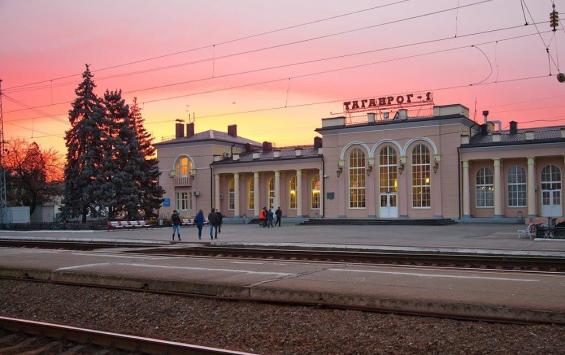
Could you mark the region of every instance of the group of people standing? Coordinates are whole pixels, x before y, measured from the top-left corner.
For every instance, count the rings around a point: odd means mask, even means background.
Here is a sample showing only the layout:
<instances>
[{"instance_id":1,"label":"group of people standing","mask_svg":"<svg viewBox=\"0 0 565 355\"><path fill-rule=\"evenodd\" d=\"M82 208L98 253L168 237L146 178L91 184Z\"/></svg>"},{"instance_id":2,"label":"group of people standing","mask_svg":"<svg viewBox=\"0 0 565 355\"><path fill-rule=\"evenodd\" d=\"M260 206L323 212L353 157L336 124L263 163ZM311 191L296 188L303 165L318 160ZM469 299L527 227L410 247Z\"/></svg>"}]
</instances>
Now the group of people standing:
<instances>
[{"instance_id":1,"label":"group of people standing","mask_svg":"<svg viewBox=\"0 0 565 355\"><path fill-rule=\"evenodd\" d=\"M282 215L282 211L279 206L274 212L273 208L268 209L265 207L259 212L259 217L260 225L264 228L269 228L277 226L281 226Z\"/></svg>"},{"instance_id":2,"label":"group of people standing","mask_svg":"<svg viewBox=\"0 0 565 355\"><path fill-rule=\"evenodd\" d=\"M217 212L213 207L211 211L208 215L209 233L211 239L217 239L218 233L221 233L221 226L223 222L223 216L219 210ZM176 232L179 241L181 241L180 233L181 219L177 210L174 210L171 217L171 221L173 229L172 238L173 242L175 239L175 234ZM200 240L202 237L202 230L204 225L206 221L203 211L200 209L195 217L194 222L198 230L198 239Z\"/></svg>"}]
</instances>

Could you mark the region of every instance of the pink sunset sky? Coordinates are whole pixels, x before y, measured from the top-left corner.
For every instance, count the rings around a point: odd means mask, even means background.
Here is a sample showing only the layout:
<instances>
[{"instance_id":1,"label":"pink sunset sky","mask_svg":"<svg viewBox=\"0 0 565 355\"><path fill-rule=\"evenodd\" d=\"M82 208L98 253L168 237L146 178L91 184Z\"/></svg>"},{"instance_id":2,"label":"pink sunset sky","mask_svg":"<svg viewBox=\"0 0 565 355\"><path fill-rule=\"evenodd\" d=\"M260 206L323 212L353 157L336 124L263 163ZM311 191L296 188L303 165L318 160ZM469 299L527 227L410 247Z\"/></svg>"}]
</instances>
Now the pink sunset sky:
<instances>
[{"instance_id":1,"label":"pink sunset sky","mask_svg":"<svg viewBox=\"0 0 565 355\"><path fill-rule=\"evenodd\" d=\"M552 1L545 0L512 0L446 0L266 1L262 0L218 1L146 1L0 0L0 77L5 94L3 101L5 135L7 139L19 137L65 152L63 133L69 128L67 115L75 88L86 63L91 65L99 96L107 89L122 89L129 103L135 95L142 107L146 125L157 141L174 136L174 120L187 118L189 112L196 115L196 132L211 129L225 131L228 124L237 123L239 135L260 141L269 140L279 146L311 143L321 119L343 110L341 101L362 97L374 97L420 90L433 91L435 104L462 103L474 111L490 110L491 116L506 123L514 119L523 127L565 124L565 85L556 80L560 58L565 66L565 31L561 25L556 32L551 32L548 22ZM306 23L315 23L226 43L234 39ZM312 75L307 74L355 66L357 68ZM558 11L565 11L565 1L554 1ZM283 67L242 74L238 73L274 66ZM552 57L551 70L548 62L546 43ZM369 26L373 27L337 35L331 35ZM325 59L297 66L288 64ZM543 40L532 22L544 22L537 25ZM140 60L135 64L110 67ZM366 54L343 56L361 52Z\"/></svg>"}]
</instances>

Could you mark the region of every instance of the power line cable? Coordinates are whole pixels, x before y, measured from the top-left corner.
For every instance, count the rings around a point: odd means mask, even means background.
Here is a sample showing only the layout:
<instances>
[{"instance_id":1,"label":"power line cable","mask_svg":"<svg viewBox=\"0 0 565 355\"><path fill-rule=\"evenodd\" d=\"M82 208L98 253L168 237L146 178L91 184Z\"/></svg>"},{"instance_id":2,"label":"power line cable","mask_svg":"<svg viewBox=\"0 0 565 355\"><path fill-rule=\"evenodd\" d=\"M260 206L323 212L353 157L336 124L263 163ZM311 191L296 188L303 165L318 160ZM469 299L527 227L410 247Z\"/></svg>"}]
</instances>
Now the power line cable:
<instances>
[{"instance_id":1,"label":"power line cable","mask_svg":"<svg viewBox=\"0 0 565 355\"><path fill-rule=\"evenodd\" d=\"M95 72L104 71L141 63L192 52L217 46L224 45L244 40L255 38L288 30L302 27L327 21L371 11L400 4L411 1L413 0L400 0L389 3L370 7L363 9L332 16L309 21L302 23L249 35L244 36L216 43L164 54L152 57L144 58L124 63L103 67L93 71ZM59 80L82 75L82 73L75 73L44 80L13 86L5 89L18 88L47 82L55 80Z\"/></svg>"},{"instance_id":2,"label":"power line cable","mask_svg":"<svg viewBox=\"0 0 565 355\"><path fill-rule=\"evenodd\" d=\"M189 62L191 64L195 64L224 59L247 54L255 53L267 50L284 47L297 44L305 43L326 38L347 34L398 23L404 22L448 12L464 8L475 6L494 1L495 0L482 0L477 2L444 9L407 17L395 20L383 22L377 24L360 27L354 29L337 32L279 44L242 51L219 56L215 56ZM133 72L117 74L106 77L106 79L126 76L146 73L158 70L169 69L185 65L189 65L186 63L180 63L149 69L141 70ZM59 79L57 78L41 81L46 82ZM25 85L10 87L12 88L21 87ZM93 71L98 73L101 69ZM71 76L76 76L81 74L74 74ZM42 82L36 82L32 84L41 83ZM209 46L203 47L208 48Z\"/></svg>"}]
</instances>

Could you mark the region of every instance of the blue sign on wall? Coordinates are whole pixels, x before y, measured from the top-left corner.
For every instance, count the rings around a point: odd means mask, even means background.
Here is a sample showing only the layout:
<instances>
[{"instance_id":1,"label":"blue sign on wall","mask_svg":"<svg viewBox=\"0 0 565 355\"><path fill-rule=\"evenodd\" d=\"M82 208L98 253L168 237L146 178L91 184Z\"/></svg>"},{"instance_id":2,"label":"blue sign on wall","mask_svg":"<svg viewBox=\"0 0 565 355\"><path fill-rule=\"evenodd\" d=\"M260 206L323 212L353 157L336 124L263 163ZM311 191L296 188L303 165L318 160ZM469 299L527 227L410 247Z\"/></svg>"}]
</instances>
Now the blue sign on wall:
<instances>
[{"instance_id":1,"label":"blue sign on wall","mask_svg":"<svg viewBox=\"0 0 565 355\"><path fill-rule=\"evenodd\" d=\"M170 207L170 198L164 198L163 201L162 206L165 207Z\"/></svg>"}]
</instances>

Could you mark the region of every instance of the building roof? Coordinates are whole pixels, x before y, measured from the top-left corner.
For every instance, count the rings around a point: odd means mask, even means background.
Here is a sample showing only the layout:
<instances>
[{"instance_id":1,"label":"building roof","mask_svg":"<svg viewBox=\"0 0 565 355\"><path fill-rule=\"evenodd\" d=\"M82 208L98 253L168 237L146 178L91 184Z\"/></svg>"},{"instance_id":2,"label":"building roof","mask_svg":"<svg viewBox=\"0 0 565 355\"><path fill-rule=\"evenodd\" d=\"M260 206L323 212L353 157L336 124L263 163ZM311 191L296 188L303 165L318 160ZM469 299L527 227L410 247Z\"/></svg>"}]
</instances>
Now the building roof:
<instances>
[{"instance_id":1,"label":"building roof","mask_svg":"<svg viewBox=\"0 0 565 355\"><path fill-rule=\"evenodd\" d=\"M516 134L510 134L510 130L504 130L499 133L500 141L494 141L494 137L498 134L489 134L487 135L477 134L471 138L468 144L463 144L461 148L474 147L496 146L511 145L542 143L565 142L565 138L561 137L561 130L565 128L565 126L551 126L549 127L542 127L522 129L518 129ZM533 135L533 139L526 139L526 133L530 131Z\"/></svg>"},{"instance_id":2,"label":"building roof","mask_svg":"<svg viewBox=\"0 0 565 355\"><path fill-rule=\"evenodd\" d=\"M215 165L232 164L247 162L253 162L276 161L294 159L298 159L317 158L322 156L317 149L312 146L298 146L296 147L289 147L275 148L271 151L258 151L246 153L241 153L239 156L239 160L235 160L231 157L228 157L222 160L214 162ZM299 149L302 153L297 156L295 151ZM275 152L279 152L279 157L275 157Z\"/></svg>"},{"instance_id":3,"label":"building roof","mask_svg":"<svg viewBox=\"0 0 565 355\"><path fill-rule=\"evenodd\" d=\"M253 146L261 146L261 143L242 137L238 136L234 137L224 132L213 130L209 130L201 132L195 134L191 137L183 137L162 141L155 144L157 146L175 144L190 143L210 141L216 141L228 143L244 145L249 144Z\"/></svg>"}]
</instances>

